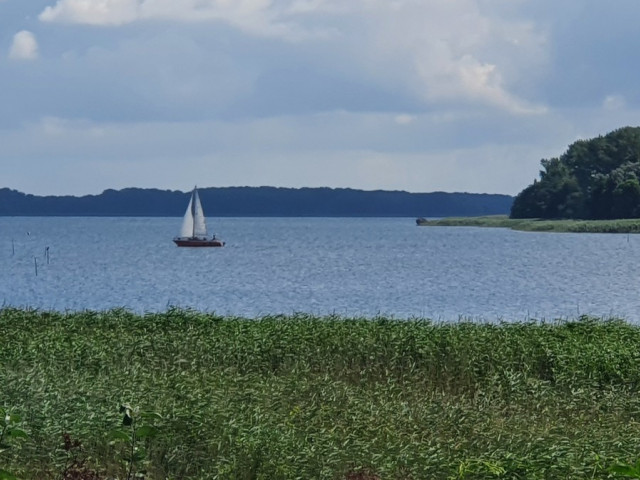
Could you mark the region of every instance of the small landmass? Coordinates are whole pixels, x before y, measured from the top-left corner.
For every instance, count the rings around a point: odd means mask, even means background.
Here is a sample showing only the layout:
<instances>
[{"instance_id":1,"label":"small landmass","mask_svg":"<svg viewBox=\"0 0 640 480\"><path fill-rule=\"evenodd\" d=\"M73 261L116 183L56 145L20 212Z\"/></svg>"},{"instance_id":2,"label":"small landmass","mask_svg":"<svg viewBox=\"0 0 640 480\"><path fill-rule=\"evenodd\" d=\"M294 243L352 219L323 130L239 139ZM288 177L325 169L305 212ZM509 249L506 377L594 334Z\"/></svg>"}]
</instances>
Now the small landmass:
<instances>
[{"instance_id":1,"label":"small landmass","mask_svg":"<svg viewBox=\"0 0 640 480\"><path fill-rule=\"evenodd\" d=\"M510 218L504 214L494 216L464 217L452 217L430 220L423 218L416 219L416 225L429 227L444 226L508 228L514 230L536 232L579 233L640 233L640 219L591 220L578 220L566 219L560 220L536 219L526 219Z\"/></svg>"}]
</instances>

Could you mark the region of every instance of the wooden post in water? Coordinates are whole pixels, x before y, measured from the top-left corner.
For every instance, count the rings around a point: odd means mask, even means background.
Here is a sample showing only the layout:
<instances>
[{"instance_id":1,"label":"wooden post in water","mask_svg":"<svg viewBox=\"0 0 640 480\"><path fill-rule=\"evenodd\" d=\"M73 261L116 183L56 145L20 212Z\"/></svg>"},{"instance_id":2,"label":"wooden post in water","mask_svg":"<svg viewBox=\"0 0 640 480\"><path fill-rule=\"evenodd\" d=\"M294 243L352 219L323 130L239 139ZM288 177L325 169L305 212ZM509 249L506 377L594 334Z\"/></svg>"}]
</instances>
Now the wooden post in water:
<instances>
[{"instance_id":1,"label":"wooden post in water","mask_svg":"<svg viewBox=\"0 0 640 480\"><path fill-rule=\"evenodd\" d=\"M45 251L45 257L48 265L50 263L49 256L49 246L46 246Z\"/></svg>"},{"instance_id":2,"label":"wooden post in water","mask_svg":"<svg viewBox=\"0 0 640 480\"><path fill-rule=\"evenodd\" d=\"M34 256L35 275L37 276L38 274L37 257Z\"/></svg>"},{"instance_id":3,"label":"wooden post in water","mask_svg":"<svg viewBox=\"0 0 640 480\"><path fill-rule=\"evenodd\" d=\"M12 256L16 255L15 254L15 243L13 237L12 239Z\"/></svg>"}]
</instances>

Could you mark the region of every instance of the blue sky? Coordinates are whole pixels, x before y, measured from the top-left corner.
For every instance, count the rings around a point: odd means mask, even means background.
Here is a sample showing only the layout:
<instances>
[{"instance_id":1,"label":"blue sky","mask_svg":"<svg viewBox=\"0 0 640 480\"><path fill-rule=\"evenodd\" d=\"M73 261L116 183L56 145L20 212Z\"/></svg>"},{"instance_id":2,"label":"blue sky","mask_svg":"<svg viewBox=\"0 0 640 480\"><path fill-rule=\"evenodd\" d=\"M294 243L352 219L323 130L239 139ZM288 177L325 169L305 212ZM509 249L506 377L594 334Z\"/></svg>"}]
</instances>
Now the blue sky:
<instances>
[{"instance_id":1,"label":"blue sky","mask_svg":"<svg viewBox=\"0 0 640 480\"><path fill-rule=\"evenodd\" d=\"M204 187L223 186L348 187L368 190L455 191L516 194L535 179L540 168L540 159L560 155L573 140L601 135L620 127L639 124L640 91L639 34L640 3L635 0L598 1L587 0L204 0L0 0L0 185L33 194L95 194L109 188L135 187L188 190L195 184Z\"/></svg>"}]
</instances>

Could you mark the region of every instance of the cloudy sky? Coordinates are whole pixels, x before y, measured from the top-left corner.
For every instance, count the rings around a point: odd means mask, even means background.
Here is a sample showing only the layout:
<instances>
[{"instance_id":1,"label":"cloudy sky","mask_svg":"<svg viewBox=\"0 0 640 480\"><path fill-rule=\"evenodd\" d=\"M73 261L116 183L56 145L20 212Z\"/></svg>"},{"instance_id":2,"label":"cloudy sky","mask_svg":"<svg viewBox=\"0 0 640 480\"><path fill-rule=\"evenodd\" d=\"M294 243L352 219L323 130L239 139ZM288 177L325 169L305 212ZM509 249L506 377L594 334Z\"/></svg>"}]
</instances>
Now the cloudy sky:
<instances>
[{"instance_id":1,"label":"cloudy sky","mask_svg":"<svg viewBox=\"0 0 640 480\"><path fill-rule=\"evenodd\" d=\"M427 192L440 190L516 194L537 177L541 159L559 155L576 139L596 136L623 126L640 124L640 1L629 0L341 0L0 0L0 186L35 194L96 194L107 188L135 187L188 190L194 186L230 186L343 187Z\"/></svg>"}]
</instances>

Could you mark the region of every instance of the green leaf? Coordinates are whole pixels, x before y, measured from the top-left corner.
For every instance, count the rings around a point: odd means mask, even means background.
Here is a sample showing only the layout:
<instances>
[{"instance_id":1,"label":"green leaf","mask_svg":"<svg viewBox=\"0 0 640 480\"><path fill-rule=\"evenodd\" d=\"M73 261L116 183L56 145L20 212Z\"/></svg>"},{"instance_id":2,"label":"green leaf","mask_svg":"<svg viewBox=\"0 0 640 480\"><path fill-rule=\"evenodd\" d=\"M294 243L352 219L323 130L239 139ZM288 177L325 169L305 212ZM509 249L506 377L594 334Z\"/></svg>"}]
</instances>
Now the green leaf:
<instances>
[{"instance_id":1,"label":"green leaf","mask_svg":"<svg viewBox=\"0 0 640 480\"><path fill-rule=\"evenodd\" d=\"M158 429L152 426L143 426L137 430L136 434L138 438L152 438L156 436L158 432Z\"/></svg>"},{"instance_id":2,"label":"green leaf","mask_svg":"<svg viewBox=\"0 0 640 480\"><path fill-rule=\"evenodd\" d=\"M612 473L617 473L624 476L637 478L640 477L640 468L636 466L624 464L619 464L610 468L609 471Z\"/></svg>"},{"instance_id":3,"label":"green leaf","mask_svg":"<svg viewBox=\"0 0 640 480\"><path fill-rule=\"evenodd\" d=\"M150 420L162 420L162 416L159 413L155 412L141 412L140 415L142 418Z\"/></svg>"},{"instance_id":4,"label":"green leaf","mask_svg":"<svg viewBox=\"0 0 640 480\"><path fill-rule=\"evenodd\" d=\"M117 430L112 430L109 434L109 438L113 440L117 440L129 442L131 441L131 437L128 433L121 430L115 429Z\"/></svg>"},{"instance_id":5,"label":"green leaf","mask_svg":"<svg viewBox=\"0 0 640 480\"><path fill-rule=\"evenodd\" d=\"M15 428L12 428L7 431L7 436L13 438L28 438L28 436L23 430Z\"/></svg>"},{"instance_id":6,"label":"green leaf","mask_svg":"<svg viewBox=\"0 0 640 480\"><path fill-rule=\"evenodd\" d=\"M139 450L135 452L133 456L133 462L138 462L145 459L146 455L146 452L142 450Z\"/></svg>"},{"instance_id":7,"label":"green leaf","mask_svg":"<svg viewBox=\"0 0 640 480\"><path fill-rule=\"evenodd\" d=\"M128 462L139 462L145 459L147 453L143 450L141 449L136 451L133 455L133 457L127 457L124 459Z\"/></svg>"},{"instance_id":8,"label":"green leaf","mask_svg":"<svg viewBox=\"0 0 640 480\"><path fill-rule=\"evenodd\" d=\"M16 414L13 414L9 415L9 421L13 423L17 423L21 422L21 416Z\"/></svg>"},{"instance_id":9,"label":"green leaf","mask_svg":"<svg viewBox=\"0 0 640 480\"><path fill-rule=\"evenodd\" d=\"M0 480L19 480L14 475L9 472L5 470L0 469Z\"/></svg>"}]
</instances>

